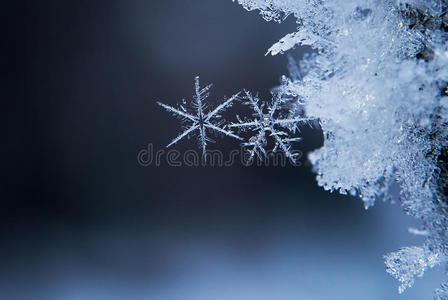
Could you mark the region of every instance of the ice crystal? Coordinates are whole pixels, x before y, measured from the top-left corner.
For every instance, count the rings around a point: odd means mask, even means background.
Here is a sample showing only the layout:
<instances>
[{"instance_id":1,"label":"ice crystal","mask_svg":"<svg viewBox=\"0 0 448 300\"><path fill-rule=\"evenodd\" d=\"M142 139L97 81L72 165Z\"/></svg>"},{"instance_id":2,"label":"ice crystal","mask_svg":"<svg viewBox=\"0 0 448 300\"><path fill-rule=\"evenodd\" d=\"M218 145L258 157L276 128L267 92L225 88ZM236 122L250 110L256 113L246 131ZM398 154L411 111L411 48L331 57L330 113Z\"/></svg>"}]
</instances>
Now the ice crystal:
<instances>
[{"instance_id":1,"label":"ice crystal","mask_svg":"<svg viewBox=\"0 0 448 300\"><path fill-rule=\"evenodd\" d=\"M203 89L200 88L199 77L195 77L195 94L193 97L192 105L194 109L194 112L187 112L185 99L179 109L159 102L156 102L169 112L181 119L186 124L185 129L182 133L172 140L170 144L166 145L169 147L175 144L182 139L197 131L198 135L198 141L204 157L205 158L207 142L212 142L214 141L207 136L207 130L241 140L242 138L234 134L231 130L227 130L223 125L224 121L220 114L225 110L232 105L233 101L237 100L239 96L239 93L234 95L215 108L206 113L207 107L204 101L209 95L209 91L213 84L209 84Z\"/></svg>"},{"instance_id":2,"label":"ice crystal","mask_svg":"<svg viewBox=\"0 0 448 300\"><path fill-rule=\"evenodd\" d=\"M252 119L246 118L244 120L238 117L238 123L233 123L227 127L234 128L244 131L249 131L255 134L246 142L242 145L247 147L249 155L248 162L252 161L256 154L260 160L267 156L268 154L265 148L268 144L267 137L271 136L275 141L273 152L280 150L294 163L299 158L299 154L294 152L291 147L291 143L300 141L302 138L292 136L298 129L298 125L307 121L305 118L299 117L286 118L281 115L281 106L285 101L280 94L274 94L270 105L260 101L258 97L253 95L249 92L245 91L246 104L250 106L254 113Z\"/></svg>"},{"instance_id":3,"label":"ice crystal","mask_svg":"<svg viewBox=\"0 0 448 300\"><path fill-rule=\"evenodd\" d=\"M387 271L401 282L399 289L400 294L408 287L412 286L416 277L421 277L428 268L431 268L440 263L440 257L437 253L433 253L427 249L420 247L407 247L386 256L386 265L388 266Z\"/></svg>"},{"instance_id":4,"label":"ice crystal","mask_svg":"<svg viewBox=\"0 0 448 300\"><path fill-rule=\"evenodd\" d=\"M437 289L436 292L436 296L435 300L448 300L448 283L444 282L446 283L441 284L441 285L440 289Z\"/></svg>"},{"instance_id":5,"label":"ice crystal","mask_svg":"<svg viewBox=\"0 0 448 300\"><path fill-rule=\"evenodd\" d=\"M448 145L447 141L448 133L448 31L447 0L328 0L236 0L248 10L258 9L265 20L281 22L290 15L296 19L297 31L288 34L267 51L273 55L280 54L299 46L306 45L314 49L314 54L304 57L298 65L299 73L290 60L290 77L282 79L282 85L278 89L287 98L302 104L306 118L317 119L324 134L324 146L308 155L317 175L318 184L327 190L356 195L362 199L366 208L372 206L376 200L388 198L391 186L400 187L400 202L405 212L421 220L422 228L418 230L425 233L424 246L404 248L386 256L387 271L400 281L400 292L414 283L414 278L423 275L424 271L440 264L446 264L448 256Z\"/></svg>"}]
</instances>

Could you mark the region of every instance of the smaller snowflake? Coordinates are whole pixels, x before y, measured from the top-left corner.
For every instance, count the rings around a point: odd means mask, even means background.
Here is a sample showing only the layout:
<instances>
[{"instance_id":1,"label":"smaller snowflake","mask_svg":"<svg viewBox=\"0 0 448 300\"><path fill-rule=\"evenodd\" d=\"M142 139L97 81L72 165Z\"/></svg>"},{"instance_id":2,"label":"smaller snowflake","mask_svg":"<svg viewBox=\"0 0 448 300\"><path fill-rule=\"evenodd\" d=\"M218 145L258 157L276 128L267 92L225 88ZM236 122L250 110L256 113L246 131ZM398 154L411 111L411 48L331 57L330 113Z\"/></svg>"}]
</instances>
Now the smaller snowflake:
<instances>
[{"instance_id":1,"label":"smaller snowflake","mask_svg":"<svg viewBox=\"0 0 448 300\"><path fill-rule=\"evenodd\" d=\"M186 124L184 132L171 141L167 148L175 144L183 138L191 134L196 131L198 132L198 141L202 151L203 155L205 158L207 142L215 142L207 136L207 130L241 140L243 139L236 135L231 131L225 129L224 122L220 113L232 105L234 101L238 99L239 93L234 95L212 110L207 113L203 112L208 108L204 101L209 95L209 91L212 85L211 83L201 90L199 82L199 75L195 79L195 93L192 104L195 112L188 112L186 108L186 101L182 99L183 105L178 109L159 102L157 103L175 116L179 118Z\"/></svg>"},{"instance_id":2,"label":"smaller snowflake","mask_svg":"<svg viewBox=\"0 0 448 300\"><path fill-rule=\"evenodd\" d=\"M306 123L310 120L300 117L291 117L283 118L281 111L281 104L285 101L280 94L274 94L270 106L260 102L258 96L253 96L250 92L245 91L247 102L243 103L250 106L254 110L253 119L247 119L241 120L237 115L238 123L234 123L228 126L230 128L237 128L242 131L252 131L257 133L249 138L248 142L243 143L242 145L249 148L248 151L249 155L248 162L252 161L256 154L260 160L269 155L265 149L268 143L267 136L273 137L275 141L274 153L279 149L284 152L285 156L295 164L300 157L300 153L294 153L291 148L291 143L300 141L301 137L292 137L290 136L298 130L298 125L302 123ZM264 106L267 106L267 113L264 112Z\"/></svg>"}]
</instances>

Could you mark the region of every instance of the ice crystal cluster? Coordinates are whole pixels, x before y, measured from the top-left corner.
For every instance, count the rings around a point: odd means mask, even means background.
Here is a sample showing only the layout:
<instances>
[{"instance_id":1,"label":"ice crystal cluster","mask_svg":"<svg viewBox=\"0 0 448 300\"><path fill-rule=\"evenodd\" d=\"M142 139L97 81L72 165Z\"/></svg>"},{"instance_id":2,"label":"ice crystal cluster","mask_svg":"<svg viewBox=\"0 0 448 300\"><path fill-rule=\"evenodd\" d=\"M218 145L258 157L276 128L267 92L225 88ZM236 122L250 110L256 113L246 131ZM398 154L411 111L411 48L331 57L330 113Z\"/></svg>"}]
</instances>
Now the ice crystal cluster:
<instances>
[{"instance_id":1,"label":"ice crystal cluster","mask_svg":"<svg viewBox=\"0 0 448 300\"><path fill-rule=\"evenodd\" d=\"M284 36L267 51L273 55L286 52L297 46L309 46L314 50L295 65L291 63L290 76L282 78L281 96L302 104L304 108L303 118L318 119L324 134L324 146L308 156L317 174L317 183L327 190L360 196L367 209L378 199L384 199L390 196L392 187L399 187L401 205L406 213L420 219L423 227L413 231L426 236L423 245L403 248L385 256L387 271L400 281L400 292L413 285L415 279L434 266L448 263L448 203L447 199L448 183L448 147L447 143L448 101L447 92L448 72L447 11L448 1L420 0L236 0L248 10L258 10L263 18L268 21L281 22L288 17L296 19L297 30ZM438 299L448 299L447 284L443 284L437 292Z\"/></svg>"}]
</instances>

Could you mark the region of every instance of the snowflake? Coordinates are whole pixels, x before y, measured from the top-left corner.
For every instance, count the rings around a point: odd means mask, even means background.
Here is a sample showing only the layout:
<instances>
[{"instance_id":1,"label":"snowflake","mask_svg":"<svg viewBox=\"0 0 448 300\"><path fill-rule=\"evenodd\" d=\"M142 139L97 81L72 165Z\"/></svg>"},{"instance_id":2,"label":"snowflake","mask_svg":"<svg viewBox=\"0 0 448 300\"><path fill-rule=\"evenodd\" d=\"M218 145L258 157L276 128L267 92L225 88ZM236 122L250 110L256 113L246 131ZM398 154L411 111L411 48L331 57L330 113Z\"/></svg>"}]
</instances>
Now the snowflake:
<instances>
[{"instance_id":1,"label":"snowflake","mask_svg":"<svg viewBox=\"0 0 448 300\"><path fill-rule=\"evenodd\" d=\"M208 108L204 101L209 95L209 91L212 85L211 83L201 90L199 82L199 75L195 79L195 94L193 97L192 105L196 112L189 113L185 107L186 102L183 99L183 105L180 105L180 110L157 101L157 103L175 116L180 118L184 123L188 123L184 131L167 145L167 148L175 144L183 138L191 134L196 131L198 131L198 141L202 150L203 155L205 158L207 142L215 142L208 137L206 132L207 130L241 140L243 139L236 135L231 131L225 129L223 125L224 121L220 113L232 105L233 101L238 99L239 93L234 95L215 108L207 113L203 112Z\"/></svg>"},{"instance_id":2,"label":"snowflake","mask_svg":"<svg viewBox=\"0 0 448 300\"><path fill-rule=\"evenodd\" d=\"M274 94L270 106L265 103L260 104L259 97L253 96L250 92L245 91L247 101L243 104L250 105L254 112L254 119L248 119L242 120L237 115L238 123L234 123L228 126L230 128L237 128L242 131L246 131L251 130L257 134L249 138L248 142L243 143L243 146L248 147L248 151L249 155L248 162L252 161L256 154L260 160L268 155L265 149L267 145L267 134L275 139L275 146L273 150L274 154L279 149L284 152L285 156L290 159L294 164L299 157L299 154L292 151L290 143L302 140L298 137L291 137L291 132L294 133L298 130L299 123L304 123L309 120L300 117L282 118L281 111L281 104L285 101L280 94ZM267 113L262 112L267 105Z\"/></svg>"}]
</instances>

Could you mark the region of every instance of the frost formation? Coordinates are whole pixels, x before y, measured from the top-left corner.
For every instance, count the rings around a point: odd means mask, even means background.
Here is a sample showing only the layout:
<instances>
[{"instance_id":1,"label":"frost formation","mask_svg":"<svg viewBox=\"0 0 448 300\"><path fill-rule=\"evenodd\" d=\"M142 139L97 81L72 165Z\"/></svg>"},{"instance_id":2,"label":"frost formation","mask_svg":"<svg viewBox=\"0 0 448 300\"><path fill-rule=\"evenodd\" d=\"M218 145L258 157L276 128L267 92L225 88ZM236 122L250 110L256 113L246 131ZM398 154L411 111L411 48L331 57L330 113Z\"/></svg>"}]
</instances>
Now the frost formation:
<instances>
[{"instance_id":1,"label":"frost formation","mask_svg":"<svg viewBox=\"0 0 448 300\"><path fill-rule=\"evenodd\" d=\"M312 55L305 56L289 77L285 77L280 88L284 97L293 98L304 104L304 118L318 119L324 134L324 146L308 155L317 175L318 184L327 190L358 195L363 201L366 208L372 206L376 199L384 199L390 196L390 188L397 185L400 190L400 202L405 212L421 220L423 225L417 232L425 232L425 240L422 246L404 248L385 256L387 271L400 281L399 293L414 284L414 279L436 265L447 264L448 254L448 199L448 147L447 143L448 101L448 50L447 35L448 27L448 0L236 0L248 10L259 10L264 20L281 22L289 16L296 18L297 31L288 34L270 48L267 53L275 55L303 45L310 46L314 51ZM448 299L447 283L437 291L437 299ZM296 70L303 70L300 75Z\"/></svg>"}]
</instances>

